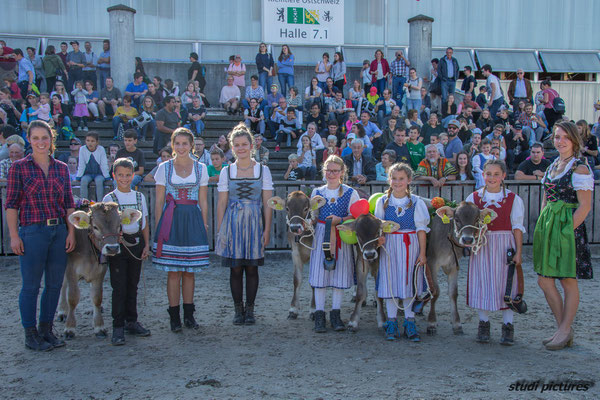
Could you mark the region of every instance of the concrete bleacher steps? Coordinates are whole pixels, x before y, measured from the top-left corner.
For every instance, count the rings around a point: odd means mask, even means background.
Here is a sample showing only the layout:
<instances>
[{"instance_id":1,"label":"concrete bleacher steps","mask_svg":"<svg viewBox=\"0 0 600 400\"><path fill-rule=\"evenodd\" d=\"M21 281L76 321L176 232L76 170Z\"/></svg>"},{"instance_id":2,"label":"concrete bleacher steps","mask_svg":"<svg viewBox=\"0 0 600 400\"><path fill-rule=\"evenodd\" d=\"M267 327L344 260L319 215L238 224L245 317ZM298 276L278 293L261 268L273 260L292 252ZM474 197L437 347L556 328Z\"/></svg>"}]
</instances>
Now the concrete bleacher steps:
<instances>
[{"instance_id":1,"label":"concrete bleacher steps","mask_svg":"<svg viewBox=\"0 0 600 400\"><path fill-rule=\"evenodd\" d=\"M202 136L205 140L207 145L207 149L218 140L219 136L228 134L238 123L242 121L242 117L238 116L231 116L219 110L213 110L209 109L205 121L206 128ZM281 180L289 165L288 159L288 155L296 151L295 142L292 148L282 147L279 152L274 152L275 144L274 140L267 140L262 144L270 150L270 159L268 165L275 180ZM111 120L106 122L88 122L88 126L89 130L98 132L100 139L100 144L107 149L110 144L116 142L112 140L114 136ZM137 147L144 153L145 159L145 170L150 171L156 164L157 155L153 153L153 142L138 140ZM69 141L60 140L56 142L58 151L63 152L69 150ZM75 134L85 146L85 131L74 131ZM123 147L122 142L118 143Z\"/></svg>"}]
</instances>

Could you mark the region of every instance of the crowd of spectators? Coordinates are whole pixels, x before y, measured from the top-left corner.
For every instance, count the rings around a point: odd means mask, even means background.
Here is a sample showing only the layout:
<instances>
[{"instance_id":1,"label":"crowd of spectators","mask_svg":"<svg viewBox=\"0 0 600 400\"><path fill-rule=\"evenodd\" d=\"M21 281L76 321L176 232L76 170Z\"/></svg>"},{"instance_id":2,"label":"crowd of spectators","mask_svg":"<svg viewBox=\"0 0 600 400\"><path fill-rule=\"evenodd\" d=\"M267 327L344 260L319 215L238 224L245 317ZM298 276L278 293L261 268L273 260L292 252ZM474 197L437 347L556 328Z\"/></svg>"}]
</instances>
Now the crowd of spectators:
<instances>
[{"instance_id":1,"label":"crowd of spectators","mask_svg":"<svg viewBox=\"0 0 600 400\"><path fill-rule=\"evenodd\" d=\"M487 159L502 158L516 179L539 179L548 163L542 150L555 122L566 117L564 103L550 81L544 79L537 94L521 68L509 85L506 96L492 67L486 64L480 68L486 83L479 87L471 66L464 66L461 90L465 95L459 103L454 96L460 69L451 47L443 58L431 60L431 69L426 74L416 70L401 49L389 63L380 49L376 50L372 61L364 60L359 79L349 82L343 54L336 51L332 60L326 51L314 67L314 75L305 89L295 87L293 51L285 44L275 59L261 42L256 58L257 73L246 80L246 66L239 55L232 56L226 71L226 82L219 95L219 105L228 114L239 114L257 136L256 160L268 163L269 153L263 142L272 139L275 153L286 147L294 149L284 179L320 179L320 166L329 154L341 155L349 168L351 182L358 186L373 180L387 180L387 169L395 162L406 162L414 170L416 178L438 187L451 180L476 180L476 186L482 185L481 168ZM205 117L210 104L204 92L206 70L196 53L191 53L186 86L181 90L173 80L147 76L141 59L137 58L133 80L121 91L110 76L110 41L104 40L102 53L95 54L89 41L84 43L85 51L79 51L79 42L62 43L57 55L53 46L48 46L43 57L36 54L35 49L10 49L3 40L0 61L16 61L15 77L5 77L0 94L0 123L7 128L0 139L0 159L10 160L19 153L14 144L6 144L11 134L21 137L24 153L28 145L22 134L32 120L43 119L56 129L59 139L70 140L71 146L78 146L74 131L93 131L93 123L112 120L113 141L126 148L127 138L153 142L153 150L160 159L166 157L165 148L173 131L180 126L188 127L201 143L199 157L217 172L233 158L224 135L207 151L202 136L206 126ZM112 157L100 144L89 146L87 152L72 151L62 158L72 167L72 177L80 180L85 176L109 178L106 172ZM592 167L600 166L598 155L599 123L592 126L580 120L578 125L584 144L584 155ZM99 148L105 152L107 168L99 159L99 172L84 174L89 154L96 154Z\"/></svg>"}]
</instances>

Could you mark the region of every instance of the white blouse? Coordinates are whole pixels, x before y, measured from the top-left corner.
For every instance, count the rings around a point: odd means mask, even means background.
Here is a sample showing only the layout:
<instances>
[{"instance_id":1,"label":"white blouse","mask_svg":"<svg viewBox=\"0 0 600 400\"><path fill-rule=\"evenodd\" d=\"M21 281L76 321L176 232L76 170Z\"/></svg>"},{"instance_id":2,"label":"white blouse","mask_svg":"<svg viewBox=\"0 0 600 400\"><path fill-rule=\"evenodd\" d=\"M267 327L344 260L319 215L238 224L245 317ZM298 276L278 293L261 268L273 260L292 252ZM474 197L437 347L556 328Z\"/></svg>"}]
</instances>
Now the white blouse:
<instances>
[{"instance_id":1,"label":"white blouse","mask_svg":"<svg viewBox=\"0 0 600 400\"><path fill-rule=\"evenodd\" d=\"M328 189L326 184L323 186L318 188L314 188L310 198L317 196L317 190L320 192L321 196L325 198L329 203L332 199L336 200L340 197L339 194L339 187L335 189ZM360 197L357 191L351 188L349 189L352 190L347 212L350 213L350 206L360 199Z\"/></svg>"},{"instance_id":2,"label":"white blouse","mask_svg":"<svg viewBox=\"0 0 600 400\"><path fill-rule=\"evenodd\" d=\"M227 169L231 169L231 177L237 178L237 164L233 163L226 167L223 167L221 171L219 176L218 189L219 192L229 192L229 181ZM253 170L254 179L260 175L260 170L259 168L263 167L262 174L262 190L273 190L273 183L272 176L268 167L259 163L255 163Z\"/></svg>"},{"instance_id":3,"label":"white blouse","mask_svg":"<svg viewBox=\"0 0 600 400\"><path fill-rule=\"evenodd\" d=\"M510 217L512 228L512 230L518 229L525 233L526 231L524 224L524 204L522 199L515 193L515 197L513 203ZM485 192L482 199L485 208L500 208L500 203L505 197L502 190L500 192L496 193ZM474 203L474 195L472 192L465 201ZM483 188L477 191L480 197L483 195ZM512 191L506 190L506 196Z\"/></svg>"},{"instance_id":4,"label":"white blouse","mask_svg":"<svg viewBox=\"0 0 600 400\"><path fill-rule=\"evenodd\" d=\"M136 191L131 190L130 192L126 193L121 192L117 188L113 192L109 193L103 198L102 202L111 202L113 201L111 193L114 193L120 205L132 205L137 203ZM142 217L142 229L146 228L146 220L148 216L147 202L143 193L141 193ZM139 230L139 223L135 222L127 225L122 225L122 229L124 233L129 234L136 234Z\"/></svg>"},{"instance_id":5,"label":"white blouse","mask_svg":"<svg viewBox=\"0 0 600 400\"><path fill-rule=\"evenodd\" d=\"M591 170L589 174L581 174L573 172L571 182L573 186L574 190L593 191L594 185L594 179ZM559 179L563 176L572 168L573 164L576 160L575 158L569 161L562 172L554 178L550 178L550 172L554 166L559 160L557 157L552 164L547 168L547 172L544 176L541 182L545 183L547 178L551 181L555 181Z\"/></svg>"},{"instance_id":6,"label":"white blouse","mask_svg":"<svg viewBox=\"0 0 600 400\"><path fill-rule=\"evenodd\" d=\"M429 232L430 228L428 227L430 220L430 215L427 207L424 201L419 196L411 195L410 199L406 196L402 198L397 198L392 194L389 201L388 206L392 206L403 209L408 206L410 200L412 199L413 207L415 207L414 216L414 220L417 232L420 231ZM381 196L377 201L374 214L378 218L385 220L385 211L384 206L385 200L385 196Z\"/></svg>"},{"instance_id":7,"label":"white blouse","mask_svg":"<svg viewBox=\"0 0 600 400\"><path fill-rule=\"evenodd\" d=\"M171 160L169 160L160 164L154 176L157 185L166 186L166 164ZM194 183L196 179L196 176L194 171L189 175L187 177L183 178L179 176L173 167L173 174L171 180L173 184L179 184ZM201 170L200 186L207 186L209 177L206 165L202 163L198 163Z\"/></svg>"}]
</instances>

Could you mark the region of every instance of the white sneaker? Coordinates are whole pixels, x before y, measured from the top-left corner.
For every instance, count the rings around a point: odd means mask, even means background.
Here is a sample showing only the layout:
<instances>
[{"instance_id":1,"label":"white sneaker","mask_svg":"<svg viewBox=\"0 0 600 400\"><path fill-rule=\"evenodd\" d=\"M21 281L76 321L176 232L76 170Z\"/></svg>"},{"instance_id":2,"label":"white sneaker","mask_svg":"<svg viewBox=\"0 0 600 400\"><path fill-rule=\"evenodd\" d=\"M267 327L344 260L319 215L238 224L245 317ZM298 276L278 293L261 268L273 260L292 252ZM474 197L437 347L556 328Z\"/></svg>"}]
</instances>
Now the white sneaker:
<instances>
[{"instance_id":1,"label":"white sneaker","mask_svg":"<svg viewBox=\"0 0 600 400\"><path fill-rule=\"evenodd\" d=\"M85 126L82 128L84 129L82 130L87 132L89 130L87 126Z\"/></svg>"},{"instance_id":2,"label":"white sneaker","mask_svg":"<svg viewBox=\"0 0 600 400\"><path fill-rule=\"evenodd\" d=\"M77 129L77 131L82 131L83 129L80 125Z\"/></svg>"}]
</instances>

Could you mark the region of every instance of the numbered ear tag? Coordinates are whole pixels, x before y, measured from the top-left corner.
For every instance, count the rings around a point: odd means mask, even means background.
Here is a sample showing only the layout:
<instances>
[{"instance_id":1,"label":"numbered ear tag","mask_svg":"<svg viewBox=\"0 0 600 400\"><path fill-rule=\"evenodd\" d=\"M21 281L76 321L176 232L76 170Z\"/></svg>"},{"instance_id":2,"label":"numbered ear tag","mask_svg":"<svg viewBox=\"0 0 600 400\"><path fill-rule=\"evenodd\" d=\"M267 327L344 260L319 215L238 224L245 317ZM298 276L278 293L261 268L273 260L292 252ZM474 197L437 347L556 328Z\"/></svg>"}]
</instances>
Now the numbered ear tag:
<instances>
[{"instance_id":1,"label":"numbered ear tag","mask_svg":"<svg viewBox=\"0 0 600 400\"><path fill-rule=\"evenodd\" d=\"M382 227L383 234L384 233L391 233L392 229L392 225L391 224L387 224Z\"/></svg>"},{"instance_id":2,"label":"numbered ear tag","mask_svg":"<svg viewBox=\"0 0 600 400\"><path fill-rule=\"evenodd\" d=\"M89 226L90 226L88 222L84 220L81 220L79 223L79 225L80 227L86 229L84 228L89 228Z\"/></svg>"},{"instance_id":3,"label":"numbered ear tag","mask_svg":"<svg viewBox=\"0 0 600 400\"><path fill-rule=\"evenodd\" d=\"M445 214L444 214L441 219L444 224L449 224L450 222L450 221L449 217Z\"/></svg>"},{"instance_id":4,"label":"numbered ear tag","mask_svg":"<svg viewBox=\"0 0 600 400\"><path fill-rule=\"evenodd\" d=\"M313 211L318 209L319 207L319 206L318 202L315 202L312 206L311 208Z\"/></svg>"},{"instance_id":5,"label":"numbered ear tag","mask_svg":"<svg viewBox=\"0 0 600 400\"><path fill-rule=\"evenodd\" d=\"M125 225L129 225L131 222L130 218L126 217L125 216L122 220L122 224Z\"/></svg>"},{"instance_id":6,"label":"numbered ear tag","mask_svg":"<svg viewBox=\"0 0 600 400\"><path fill-rule=\"evenodd\" d=\"M278 204L275 205L275 209L280 211L284 209L284 206L283 205L278 203Z\"/></svg>"},{"instance_id":7,"label":"numbered ear tag","mask_svg":"<svg viewBox=\"0 0 600 400\"><path fill-rule=\"evenodd\" d=\"M483 224L487 224L491 223L492 220L490 215L489 214L485 216L483 222L485 223Z\"/></svg>"}]
</instances>

